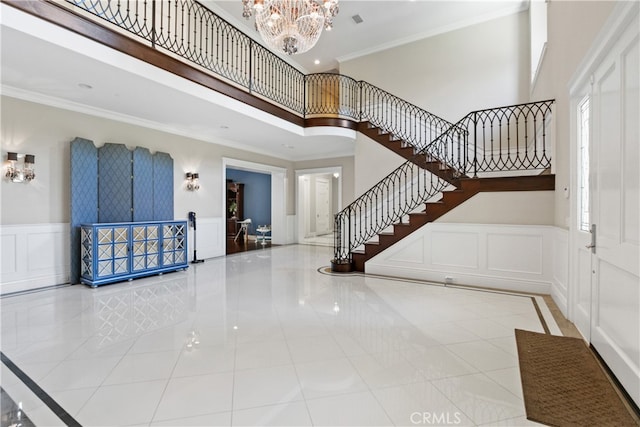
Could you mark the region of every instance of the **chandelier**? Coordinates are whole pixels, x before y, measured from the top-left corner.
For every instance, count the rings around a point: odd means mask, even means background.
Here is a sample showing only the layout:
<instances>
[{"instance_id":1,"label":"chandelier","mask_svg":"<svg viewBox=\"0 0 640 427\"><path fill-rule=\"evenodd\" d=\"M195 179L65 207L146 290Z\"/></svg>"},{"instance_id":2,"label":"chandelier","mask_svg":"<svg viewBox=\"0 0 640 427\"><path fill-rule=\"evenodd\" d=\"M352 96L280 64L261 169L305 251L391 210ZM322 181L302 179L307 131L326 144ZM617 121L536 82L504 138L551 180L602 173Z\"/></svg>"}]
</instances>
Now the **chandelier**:
<instances>
[{"instance_id":1,"label":"chandelier","mask_svg":"<svg viewBox=\"0 0 640 427\"><path fill-rule=\"evenodd\" d=\"M329 31L332 27L333 19L338 13L338 0L243 0L243 17L248 19L255 14L255 25L264 41L272 50L284 52L289 55L306 52L314 46L320 37L323 28Z\"/></svg>"}]
</instances>

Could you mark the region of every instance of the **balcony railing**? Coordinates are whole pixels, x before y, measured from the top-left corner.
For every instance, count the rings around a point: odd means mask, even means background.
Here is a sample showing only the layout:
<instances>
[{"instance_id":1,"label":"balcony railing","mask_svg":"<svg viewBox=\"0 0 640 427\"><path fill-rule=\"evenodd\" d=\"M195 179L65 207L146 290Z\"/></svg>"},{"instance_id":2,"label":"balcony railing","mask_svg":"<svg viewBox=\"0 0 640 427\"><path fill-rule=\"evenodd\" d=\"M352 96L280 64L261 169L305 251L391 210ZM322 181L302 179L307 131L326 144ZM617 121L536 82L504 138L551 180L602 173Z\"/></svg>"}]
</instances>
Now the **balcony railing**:
<instances>
[{"instance_id":1,"label":"balcony railing","mask_svg":"<svg viewBox=\"0 0 640 427\"><path fill-rule=\"evenodd\" d=\"M302 118L327 117L346 119L354 122L367 121L393 134L418 151L451 126L449 122L364 81L357 81L347 76L331 73L304 74L278 56L196 1L187 0L48 0L53 3L69 7L74 11L116 31L123 32L140 42L207 72L219 79L282 108Z\"/></svg>"}]
</instances>

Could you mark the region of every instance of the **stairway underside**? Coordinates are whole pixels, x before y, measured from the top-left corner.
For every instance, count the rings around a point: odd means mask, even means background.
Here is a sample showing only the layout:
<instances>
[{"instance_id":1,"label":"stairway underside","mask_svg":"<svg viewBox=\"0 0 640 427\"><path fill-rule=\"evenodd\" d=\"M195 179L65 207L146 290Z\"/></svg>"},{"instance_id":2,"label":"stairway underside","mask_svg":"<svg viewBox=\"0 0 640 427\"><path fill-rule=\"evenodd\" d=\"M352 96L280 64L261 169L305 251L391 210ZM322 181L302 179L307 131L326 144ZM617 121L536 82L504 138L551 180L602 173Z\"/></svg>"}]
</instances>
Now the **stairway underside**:
<instances>
[{"instance_id":1,"label":"stairway underside","mask_svg":"<svg viewBox=\"0 0 640 427\"><path fill-rule=\"evenodd\" d=\"M358 131L409 161L426 170L457 187L460 179L467 177L460 175L453 169L444 164L440 161L427 155L416 155L416 149L406 142L390 133L384 131L369 122L360 122L357 127Z\"/></svg>"},{"instance_id":2,"label":"stairway underside","mask_svg":"<svg viewBox=\"0 0 640 427\"><path fill-rule=\"evenodd\" d=\"M426 224L435 220L477 194L483 192L532 191L555 190L555 175L538 175L536 176L504 177L494 178L469 178L459 179L458 189L442 192L443 196L440 201L426 203L424 212L409 214L409 222L394 224L392 232L385 232L378 235L378 242L369 242L364 245L364 250L352 252L352 270L364 272L365 262Z\"/></svg>"}]
</instances>

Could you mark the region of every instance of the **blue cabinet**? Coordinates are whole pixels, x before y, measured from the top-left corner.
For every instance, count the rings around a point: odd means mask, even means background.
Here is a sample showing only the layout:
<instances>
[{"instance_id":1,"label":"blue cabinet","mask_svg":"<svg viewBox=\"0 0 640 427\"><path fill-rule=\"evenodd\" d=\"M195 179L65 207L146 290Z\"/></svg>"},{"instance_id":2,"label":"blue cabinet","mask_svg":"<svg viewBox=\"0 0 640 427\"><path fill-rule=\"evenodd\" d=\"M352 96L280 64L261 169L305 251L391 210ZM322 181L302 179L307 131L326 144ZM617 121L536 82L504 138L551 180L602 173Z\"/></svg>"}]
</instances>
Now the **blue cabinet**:
<instances>
[{"instance_id":1,"label":"blue cabinet","mask_svg":"<svg viewBox=\"0 0 640 427\"><path fill-rule=\"evenodd\" d=\"M187 221L154 221L150 222L82 224L80 233L81 243L81 275L80 282L94 287L103 284L132 279L138 277L188 268L187 255Z\"/></svg>"}]
</instances>

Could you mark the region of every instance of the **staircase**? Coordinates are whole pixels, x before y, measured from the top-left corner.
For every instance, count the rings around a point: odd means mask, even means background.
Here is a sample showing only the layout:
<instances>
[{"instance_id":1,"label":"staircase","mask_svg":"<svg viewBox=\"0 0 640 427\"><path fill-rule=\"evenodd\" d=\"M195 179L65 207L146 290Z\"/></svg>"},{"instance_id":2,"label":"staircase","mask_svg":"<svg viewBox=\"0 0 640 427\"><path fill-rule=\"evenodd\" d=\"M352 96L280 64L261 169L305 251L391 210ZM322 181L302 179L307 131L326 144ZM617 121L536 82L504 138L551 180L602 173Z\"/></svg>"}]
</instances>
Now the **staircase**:
<instances>
[{"instance_id":1,"label":"staircase","mask_svg":"<svg viewBox=\"0 0 640 427\"><path fill-rule=\"evenodd\" d=\"M388 128L365 121L358 123L358 130L372 139L405 158L406 162L338 214L335 219L335 240L332 270L337 272L364 271L365 262L426 224L435 220L480 192L555 190L555 176L549 173L551 162L546 133L552 111L553 99L471 112L432 141L426 144L414 141L411 145Z\"/></svg>"},{"instance_id":2,"label":"staircase","mask_svg":"<svg viewBox=\"0 0 640 427\"><path fill-rule=\"evenodd\" d=\"M442 192L442 198L435 202L425 202L425 211L416 213L409 213L407 222L399 222L393 225L393 231L379 232L377 241L369 241L364 244L364 249L352 250L353 270L364 272L364 265L366 261L404 238L424 225L437 219L480 192L527 191L555 190L555 175L546 174L531 176L490 178L460 179L457 189Z\"/></svg>"}]
</instances>

